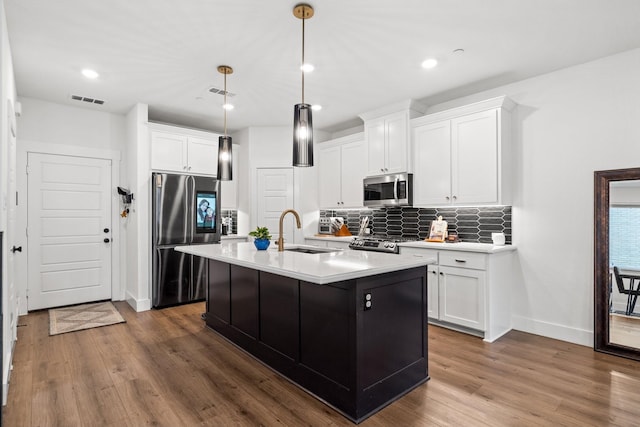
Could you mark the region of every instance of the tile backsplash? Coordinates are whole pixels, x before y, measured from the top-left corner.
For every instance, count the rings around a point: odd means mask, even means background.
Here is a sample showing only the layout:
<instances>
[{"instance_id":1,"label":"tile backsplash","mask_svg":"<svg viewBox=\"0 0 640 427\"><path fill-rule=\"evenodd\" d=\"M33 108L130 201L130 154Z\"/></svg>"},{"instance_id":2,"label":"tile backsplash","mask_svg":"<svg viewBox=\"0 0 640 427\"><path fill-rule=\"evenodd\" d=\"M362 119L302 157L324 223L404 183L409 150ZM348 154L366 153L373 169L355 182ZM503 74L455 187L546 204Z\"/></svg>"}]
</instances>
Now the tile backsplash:
<instances>
[{"instance_id":1,"label":"tile backsplash","mask_svg":"<svg viewBox=\"0 0 640 427\"><path fill-rule=\"evenodd\" d=\"M231 225L231 230L228 231L228 234L237 234L237 220L238 222L237 210L221 210L221 214L220 217L222 218L226 218L230 217L232 222Z\"/></svg>"},{"instance_id":2,"label":"tile backsplash","mask_svg":"<svg viewBox=\"0 0 640 427\"><path fill-rule=\"evenodd\" d=\"M505 234L507 245L512 243L512 206L484 206L477 207L414 208L410 207L352 210L320 210L320 217L326 217L337 216L345 218L346 224L352 234L357 234L361 218L368 216L370 220L369 226L374 234L384 234L409 238L423 239L427 237L432 222L440 215L447 221L449 232L457 232L461 240L468 242L491 243L491 232L501 232Z\"/></svg>"}]
</instances>

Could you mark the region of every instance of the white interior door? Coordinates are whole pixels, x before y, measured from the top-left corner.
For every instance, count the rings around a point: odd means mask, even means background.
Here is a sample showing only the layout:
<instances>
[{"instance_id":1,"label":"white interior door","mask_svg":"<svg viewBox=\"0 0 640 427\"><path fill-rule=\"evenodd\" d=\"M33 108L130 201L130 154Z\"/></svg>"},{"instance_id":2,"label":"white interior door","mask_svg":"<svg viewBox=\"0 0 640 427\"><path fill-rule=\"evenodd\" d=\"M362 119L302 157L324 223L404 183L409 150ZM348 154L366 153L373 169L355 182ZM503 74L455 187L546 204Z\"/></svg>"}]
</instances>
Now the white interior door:
<instances>
[{"instance_id":1,"label":"white interior door","mask_svg":"<svg viewBox=\"0 0 640 427\"><path fill-rule=\"evenodd\" d=\"M266 168L257 170L258 208L257 221L256 225L261 227L266 226L270 231L275 241L278 237L279 219L283 211L294 207L293 186L293 170L290 168ZM283 229L284 241L290 243L294 242L294 236L295 218L291 215L287 215L284 220Z\"/></svg>"},{"instance_id":2,"label":"white interior door","mask_svg":"<svg viewBox=\"0 0 640 427\"><path fill-rule=\"evenodd\" d=\"M33 153L28 153L28 217L27 221L28 239L28 310L32 310L106 299L111 299L111 224L110 220L111 202L110 198L111 160Z\"/></svg>"}]
</instances>

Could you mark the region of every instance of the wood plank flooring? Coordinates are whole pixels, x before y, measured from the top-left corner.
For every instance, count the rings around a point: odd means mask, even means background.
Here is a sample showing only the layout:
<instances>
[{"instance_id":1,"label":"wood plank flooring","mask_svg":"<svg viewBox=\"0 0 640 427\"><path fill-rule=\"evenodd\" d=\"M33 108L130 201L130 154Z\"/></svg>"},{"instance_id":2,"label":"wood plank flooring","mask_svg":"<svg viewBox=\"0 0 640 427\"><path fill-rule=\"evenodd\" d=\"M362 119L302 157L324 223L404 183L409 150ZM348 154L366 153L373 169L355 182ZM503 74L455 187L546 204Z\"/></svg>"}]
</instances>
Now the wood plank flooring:
<instances>
[{"instance_id":1,"label":"wood plank flooring","mask_svg":"<svg viewBox=\"0 0 640 427\"><path fill-rule=\"evenodd\" d=\"M200 315L204 310L204 303L136 313L123 301L116 305L127 323L48 337L48 312L36 312L20 318L8 402L3 411L5 426L313 426L353 426L351 422L259 363L205 327ZM431 380L363 422L361 426L636 426L640 424L640 363L595 352L590 348L514 331L490 345L477 338L430 325L429 330L429 359Z\"/></svg>"}]
</instances>

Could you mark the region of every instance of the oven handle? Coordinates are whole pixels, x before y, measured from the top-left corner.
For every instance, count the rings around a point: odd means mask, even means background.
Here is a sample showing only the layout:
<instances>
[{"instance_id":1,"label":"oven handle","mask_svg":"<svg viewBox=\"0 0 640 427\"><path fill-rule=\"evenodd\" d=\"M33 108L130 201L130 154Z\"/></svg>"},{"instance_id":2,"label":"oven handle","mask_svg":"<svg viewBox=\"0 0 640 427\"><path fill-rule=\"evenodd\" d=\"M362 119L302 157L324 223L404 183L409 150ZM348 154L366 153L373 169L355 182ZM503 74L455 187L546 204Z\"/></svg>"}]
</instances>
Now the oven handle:
<instances>
[{"instance_id":1,"label":"oven handle","mask_svg":"<svg viewBox=\"0 0 640 427\"><path fill-rule=\"evenodd\" d=\"M399 179L397 176L394 181L394 197L397 201L399 199L398 194L398 187Z\"/></svg>"}]
</instances>

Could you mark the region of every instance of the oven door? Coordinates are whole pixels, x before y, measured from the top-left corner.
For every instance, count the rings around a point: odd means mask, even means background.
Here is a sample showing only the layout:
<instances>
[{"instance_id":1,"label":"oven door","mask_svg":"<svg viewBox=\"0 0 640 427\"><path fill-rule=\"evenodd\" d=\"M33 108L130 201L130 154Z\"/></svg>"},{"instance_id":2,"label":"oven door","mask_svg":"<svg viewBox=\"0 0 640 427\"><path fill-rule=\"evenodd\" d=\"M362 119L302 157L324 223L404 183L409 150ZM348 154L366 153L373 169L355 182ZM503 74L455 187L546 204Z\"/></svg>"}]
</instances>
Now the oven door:
<instances>
[{"instance_id":1,"label":"oven door","mask_svg":"<svg viewBox=\"0 0 640 427\"><path fill-rule=\"evenodd\" d=\"M363 182L364 188L364 206L369 207L402 206L410 206L412 203L412 174L393 174L376 177L365 178Z\"/></svg>"}]
</instances>

